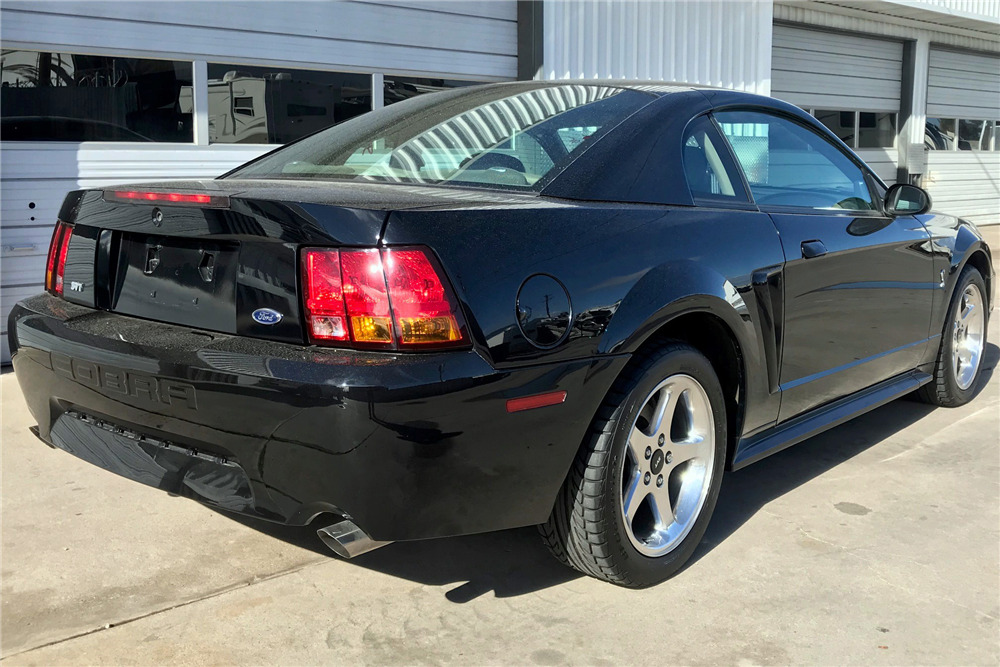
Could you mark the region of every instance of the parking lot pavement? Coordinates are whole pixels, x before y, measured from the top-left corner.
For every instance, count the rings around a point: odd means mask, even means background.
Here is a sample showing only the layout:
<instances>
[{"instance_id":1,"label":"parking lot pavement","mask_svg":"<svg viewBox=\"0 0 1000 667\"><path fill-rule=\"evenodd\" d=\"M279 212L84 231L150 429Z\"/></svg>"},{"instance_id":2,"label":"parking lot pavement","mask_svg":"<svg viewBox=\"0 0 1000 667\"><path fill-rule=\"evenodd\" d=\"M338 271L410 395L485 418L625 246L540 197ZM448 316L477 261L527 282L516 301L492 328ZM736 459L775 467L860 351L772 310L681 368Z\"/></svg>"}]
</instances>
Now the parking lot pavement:
<instances>
[{"instance_id":1,"label":"parking lot pavement","mask_svg":"<svg viewBox=\"0 0 1000 667\"><path fill-rule=\"evenodd\" d=\"M899 400L728 477L706 539L693 564L665 585L634 592L578 576L549 558L533 529L415 543L396 543L349 562L328 555L311 531L238 520L107 473L36 441L13 374L2 376L2 655L10 665L113 664L352 663L592 664L741 663L998 664L1000 658L1000 385L995 370L1000 352L995 324L988 350L985 388L971 404L951 411Z\"/></svg>"}]
</instances>

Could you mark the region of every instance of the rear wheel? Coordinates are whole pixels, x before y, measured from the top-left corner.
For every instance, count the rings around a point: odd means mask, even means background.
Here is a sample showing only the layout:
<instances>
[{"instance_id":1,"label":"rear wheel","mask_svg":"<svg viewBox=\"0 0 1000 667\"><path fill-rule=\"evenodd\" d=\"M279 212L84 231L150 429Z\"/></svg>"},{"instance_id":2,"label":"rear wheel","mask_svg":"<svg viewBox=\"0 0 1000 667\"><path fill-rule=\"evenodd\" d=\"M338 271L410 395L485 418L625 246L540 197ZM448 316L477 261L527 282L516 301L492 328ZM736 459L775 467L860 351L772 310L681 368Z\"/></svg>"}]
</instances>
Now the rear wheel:
<instances>
[{"instance_id":1,"label":"rear wheel","mask_svg":"<svg viewBox=\"0 0 1000 667\"><path fill-rule=\"evenodd\" d=\"M556 558L584 573L627 587L643 587L659 583L678 571L691 556L704 533L718 497L726 451L726 416L722 389L710 362L692 347L679 343L668 343L642 356L631 372L617 382L596 417L589 441L583 445L548 521L540 530Z\"/></svg>"},{"instance_id":2,"label":"rear wheel","mask_svg":"<svg viewBox=\"0 0 1000 667\"><path fill-rule=\"evenodd\" d=\"M918 394L922 400L940 406L955 407L965 404L973 397L980 377L987 333L986 289L981 275L975 267L967 266L960 275L947 315L947 324L942 337L933 373L933 381L922 387Z\"/></svg>"}]
</instances>

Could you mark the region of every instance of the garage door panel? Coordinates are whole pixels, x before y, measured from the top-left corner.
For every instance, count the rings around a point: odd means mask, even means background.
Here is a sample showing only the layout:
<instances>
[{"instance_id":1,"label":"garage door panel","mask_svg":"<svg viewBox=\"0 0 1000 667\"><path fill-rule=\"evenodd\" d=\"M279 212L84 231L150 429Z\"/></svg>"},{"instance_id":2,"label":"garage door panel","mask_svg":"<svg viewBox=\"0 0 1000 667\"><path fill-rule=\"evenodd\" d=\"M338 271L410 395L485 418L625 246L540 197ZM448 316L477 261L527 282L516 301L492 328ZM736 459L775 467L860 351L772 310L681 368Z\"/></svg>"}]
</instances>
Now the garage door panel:
<instances>
[{"instance_id":1,"label":"garage door panel","mask_svg":"<svg viewBox=\"0 0 1000 667\"><path fill-rule=\"evenodd\" d=\"M893 83L885 83L883 79L868 77L852 77L848 79L840 75L803 72L787 72L783 78L785 85L782 90L788 91L817 92L828 95L843 95L847 97L869 99L885 99L886 95L898 100L901 87L899 81ZM869 90L873 86L878 86L879 90Z\"/></svg>"},{"instance_id":2,"label":"garage door panel","mask_svg":"<svg viewBox=\"0 0 1000 667\"><path fill-rule=\"evenodd\" d=\"M952 117L978 119L1000 119L1000 56L951 51L932 47L929 56L927 102L927 117L947 118Z\"/></svg>"},{"instance_id":3,"label":"garage door panel","mask_svg":"<svg viewBox=\"0 0 1000 667\"><path fill-rule=\"evenodd\" d=\"M772 95L805 108L826 108L850 110L898 111L901 88L902 58L903 44L898 41L814 30L782 24L774 26L772 53Z\"/></svg>"},{"instance_id":4,"label":"garage door panel","mask_svg":"<svg viewBox=\"0 0 1000 667\"><path fill-rule=\"evenodd\" d=\"M871 58L895 61L901 59L902 44L893 40L875 39L861 36L827 32L777 24L774 28L773 47L786 47L798 50L827 53L833 56L841 55L850 56L860 55Z\"/></svg>"},{"instance_id":5,"label":"garage door panel","mask_svg":"<svg viewBox=\"0 0 1000 667\"><path fill-rule=\"evenodd\" d=\"M775 48L772 53L772 68L788 71L808 71L820 73L831 73L843 77L843 74L830 72L830 54L818 53L785 48ZM840 55L837 60L847 66L855 68L853 76L883 79L894 78L898 80L900 72L900 62L896 60L874 60L858 54Z\"/></svg>"}]
</instances>

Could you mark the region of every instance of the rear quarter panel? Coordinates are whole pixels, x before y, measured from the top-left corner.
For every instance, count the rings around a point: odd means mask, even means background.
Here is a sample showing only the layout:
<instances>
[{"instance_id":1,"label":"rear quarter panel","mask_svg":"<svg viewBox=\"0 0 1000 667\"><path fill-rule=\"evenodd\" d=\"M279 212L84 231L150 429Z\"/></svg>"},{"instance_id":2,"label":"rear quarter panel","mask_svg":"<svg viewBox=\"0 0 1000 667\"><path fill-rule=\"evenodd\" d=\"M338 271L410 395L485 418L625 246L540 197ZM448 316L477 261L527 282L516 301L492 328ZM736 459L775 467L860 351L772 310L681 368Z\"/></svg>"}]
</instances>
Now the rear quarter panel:
<instances>
[{"instance_id":1,"label":"rear quarter panel","mask_svg":"<svg viewBox=\"0 0 1000 667\"><path fill-rule=\"evenodd\" d=\"M740 345L748 381L744 432L774 421L778 398L769 391L763 340L778 333L762 327L757 294L751 285L755 270L782 265L784 259L777 234L768 216L756 212L650 205L585 203L539 197L537 202L516 207L471 206L461 209L426 209L392 213L383 240L388 245L427 244L437 252L469 314L476 346L498 368L633 352L671 318L691 311L709 311L725 321ZM566 340L551 350L535 348L519 330L516 306L517 292L526 278L539 273L551 275L564 285L572 303L572 324Z\"/></svg>"}]
</instances>

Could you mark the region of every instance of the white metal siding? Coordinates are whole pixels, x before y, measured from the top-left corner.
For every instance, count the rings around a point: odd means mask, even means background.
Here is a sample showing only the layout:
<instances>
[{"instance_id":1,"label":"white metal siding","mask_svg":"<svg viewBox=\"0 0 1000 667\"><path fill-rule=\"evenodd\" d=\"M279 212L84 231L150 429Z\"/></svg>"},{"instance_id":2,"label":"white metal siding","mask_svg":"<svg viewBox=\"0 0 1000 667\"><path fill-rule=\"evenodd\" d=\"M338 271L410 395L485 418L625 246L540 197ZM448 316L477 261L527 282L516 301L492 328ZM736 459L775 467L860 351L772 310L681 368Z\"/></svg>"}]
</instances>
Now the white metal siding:
<instances>
[{"instance_id":1,"label":"white metal siding","mask_svg":"<svg viewBox=\"0 0 1000 667\"><path fill-rule=\"evenodd\" d=\"M977 224L1000 224L1000 152L986 153L964 151L930 151L928 155L928 170L921 183L931 193L934 210L966 218Z\"/></svg>"},{"instance_id":2,"label":"white metal siding","mask_svg":"<svg viewBox=\"0 0 1000 667\"><path fill-rule=\"evenodd\" d=\"M25 2L7 1L0 9L0 33L5 49L13 48L361 72L383 72L458 79L499 80L515 78L517 65L516 3L512 0L489 2L337 1L321 2ZM6 334L8 312L16 301L42 290L44 261L54 220L67 190L133 181L214 177L273 147L264 146L98 143L7 143L0 144L0 219L3 228L0 243L0 326L3 336L1 361L10 360Z\"/></svg>"},{"instance_id":3,"label":"white metal siding","mask_svg":"<svg viewBox=\"0 0 1000 667\"><path fill-rule=\"evenodd\" d=\"M978 54L940 49L932 46L930 51L928 73L927 116L935 118L1000 119L1000 55Z\"/></svg>"},{"instance_id":4,"label":"white metal siding","mask_svg":"<svg viewBox=\"0 0 1000 667\"><path fill-rule=\"evenodd\" d=\"M765 94L769 92L770 66L771 0L751 0L747 2L706 1L698 2L644 2L636 0L545 1L543 12L544 36L543 77L547 79L583 78L620 78L698 83Z\"/></svg>"},{"instance_id":5,"label":"white metal siding","mask_svg":"<svg viewBox=\"0 0 1000 667\"><path fill-rule=\"evenodd\" d=\"M0 244L0 326L3 333L2 360L10 360L6 334L8 313L18 300L42 291L45 259L54 223L65 194L74 189L134 181L214 177L272 148L268 145L203 147L176 144L24 143L3 143L0 158L0 219L3 223Z\"/></svg>"},{"instance_id":6,"label":"white metal siding","mask_svg":"<svg viewBox=\"0 0 1000 667\"><path fill-rule=\"evenodd\" d=\"M516 4L511 1L488 3L396 3L331 1L325 2L22 2L8 1L3 3L1 33L5 48L35 45L71 52L175 58L264 65L275 64L305 68L340 69L363 72L384 71L440 76L503 79L516 77Z\"/></svg>"},{"instance_id":7,"label":"white metal siding","mask_svg":"<svg viewBox=\"0 0 1000 667\"><path fill-rule=\"evenodd\" d=\"M893 111L899 110L902 67L902 41L843 34L775 24L773 38L771 95L805 108Z\"/></svg>"},{"instance_id":8,"label":"white metal siding","mask_svg":"<svg viewBox=\"0 0 1000 667\"><path fill-rule=\"evenodd\" d=\"M929 57L926 116L936 118L1000 119L1000 56L992 54L951 51L931 46ZM939 151L928 151L928 168L922 182L932 195L935 210L961 216L979 224L1000 224L1000 152L958 151Z\"/></svg>"},{"instance_id":9,"label":"white metal siding","mask_svg":"<svg viewBox=\"0 0 1000 667\"><path fill-rule=\"evenodd\" d=\"M880 148L878 149L855 149L856 154L885 182L890 185L894 183L897 177L898 151L894 148Z\"/></svg>"}]
</instances>

